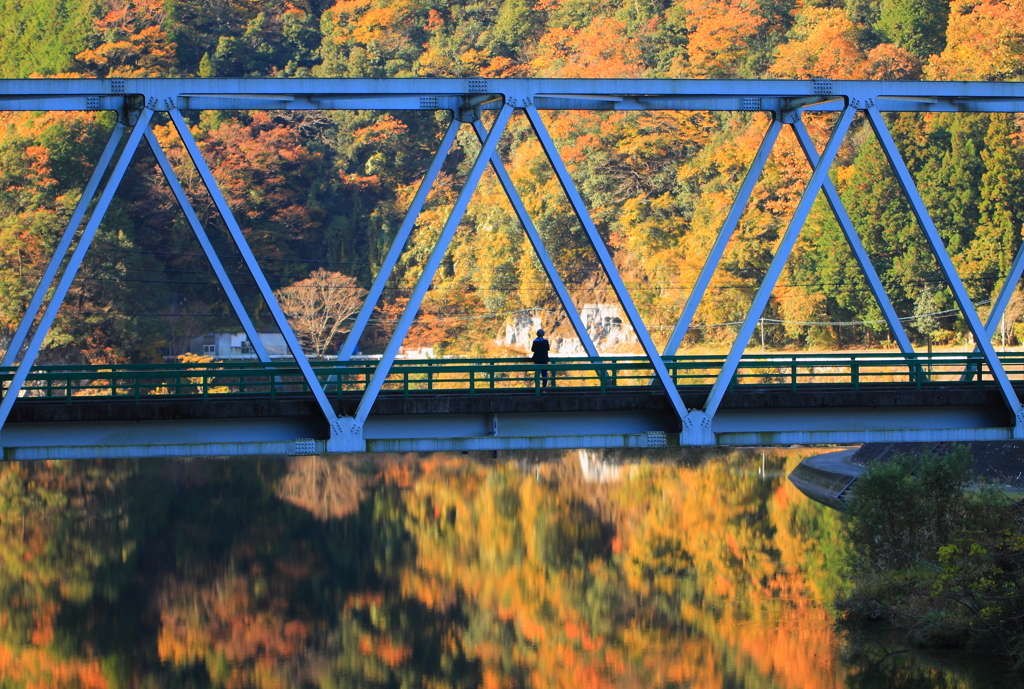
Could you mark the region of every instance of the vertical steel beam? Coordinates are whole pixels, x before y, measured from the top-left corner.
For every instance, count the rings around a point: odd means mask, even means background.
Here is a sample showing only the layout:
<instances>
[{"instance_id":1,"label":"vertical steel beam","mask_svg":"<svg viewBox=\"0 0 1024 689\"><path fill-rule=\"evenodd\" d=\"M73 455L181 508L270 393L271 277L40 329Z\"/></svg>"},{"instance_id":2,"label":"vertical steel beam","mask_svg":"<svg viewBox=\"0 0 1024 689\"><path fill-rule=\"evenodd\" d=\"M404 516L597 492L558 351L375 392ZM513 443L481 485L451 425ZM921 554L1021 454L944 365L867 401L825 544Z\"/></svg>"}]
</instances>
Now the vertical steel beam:
<instances>
[{"instance_id":1,"label":"vertical steel beam","mask_svg":"<svg viewBox=\"0 0 1024 689\"><path fill-rule=\"evenodd\" d=\"M819 192L828 176L833 161L856 113L854 108L848 105L842 112L826 147L814 170L770 265L730 351L706 401L704 411L709 418L714 416L731 382L743 353L761 317Z\"/></svg>"},{"instance_id":2,"label":"vertical steel beam","mask_svg":"<svg viewBox=\"0 0 1024 689\"><path fill-rule=\"evenodd\" d=\"M353 420L356 427L362 427L388 375L402 343L421 306L422 302L445 255L483 173L489 163L513 110L512 106L506 102L499 112L492 128L485 140L436 244L423 268L422 273L380 361L361 399Z\"/></svg>"},{"instance_id":3,"label":"vertical steel beam","mask_svg":"<svg viewBox=\"0 0 1024 689\"><path fill-rule=\"evenodd\" d=\"M193 163L198 171L226 226L290 350L306 382L316 399L321 411L333 430L338 419L327 396L277 301L231 210L194 139L187 124L178 109L170 109L169 114Z\"/></svg>"},{"instance_id":4,"label":"vertical steel beam","mask_svg":"<svg viewBox=\"0 0 1024 689\"><path fill-rule=\"evenodd\" d=\"M1024 270L1024 245L1018 249L1008 274L1001 287L1000 292L988 315L985 325L985 330L989 340L991 340L1014 292ZM961 381L974 380L975 373L969 364L961 377ZM977 353L980 349L975 345L973 352Z\"/></svg>"},{"instance_id":5,"label":"vertical steel beam","mask_svg":"<svg viewBox=\"0 0 1024 689\"><path fill-rule=\"evenodd\" d=\"M871 125L924 234L965 319L1008 407L1015 418L1014 438L1024 437L1024 410L996 353L986 330L980 319L923 201L912 177L877 107L872 103L866 110Z\"/></svg>"},{"instance_id":6,"label":"vertical steel beam","mask_svg":"<svg viewBox=\"0 0 1024 689\"><path fill-rule=\"evenodd\" d=\"M592 358L599 358L599 353L588 332L563 281L560 276L534 224L499 155L495 152L491 159L491 166L504 190L533 247L567 314L587 354ZM473 123L473 127L482 145L486 138L487 131L482 122L478 120Z\"/></svg>"},{"instance_id":7,"label":"vertical steel beam","mask_svg":"<svg viewBox=\"0 0 1024 689\"><path fill-rule=\"evenodd\" d=\"M736 228L782 128L782 121L774 117L749 168L715 242L687 299L680 317L663 351L663 356L671 356L675 355L684 338Z\"/></svg>"},{"instance_id":8,"label":"vertical steel beam","mask_svg":"<svg viewBox=\"0 0 1024 689\"><path fill-rule=\"evenodd\" d=\"M125 130L125 126L118 121L114 127L110 137L57 246L46 268L39 284L0 364L4 367L12 366L22 346L57 273L77 232L87 210L94 197Z\"/></svg>"},{"instance_id":9,"label":"vertical steel beam","mask_svg":"<svg viewBox=\"0 0 1024 689\"><path fill-rule=\"evenodd\" d=\"M151 129L147 128L145 136L153 154L171 189L180 207L202 248L230 302L260 361L266 363L271 361L254 325L249 316L190 202L162 148Z\"/></svg>"},{"instance_id":10,"label":"vertical steel beam","mask_svg":"<svg viewBox=\"0 0 1024 689\"><path fill-rule=\"evenodd\" d=\"M118 187L147 128L154 111L143 108L131 133L86 225L51 298L29 343L25 353L0 403L0 428L6 421L32 367L44 340L61 306L115 194Z\"/></svg>"},{"instance_id":11,"label":"vertical steel beam","mask_svg":"<svg viewBox=\"0 0 1024 689\"><path fill-rule=\"evenodd\" d=\"M612 286L639 340L655 371L656 376L664 387L674 410L684 425L687 411L679 393L636 308L599 233L590 216L589 212L536 108L530 103L525 110L532 127L579 221L583 227Z\"/></svg>"},{"instance_id":12,"label":"vertical steel beam","mask_svg":"<svg viewBox=\"0 0 1024 689\"><path fill-rule=\"evenodd\" d=\"M1001 287L1000 292L988 316L985 327L989 340L994 336L996 328L1008 305L1024 271L1024 244L1018 250L1007 276ZM975 351L979 351L976 346Z\"/></svg>"},{"instance_id":13,"label":"vertical steel beam","mask_svg":"<svg viewBox=\"0 0 1024 689\"><path fill-rule=\"evenodd\" d=\"M458 120L453 118L429 167L419 186L415 196L369 291L362 307L337 357L337 361L349 361L366 326L407 243L420 213L453 144L462 123Z\"/></svg>"},{"instance_id":14,"label":"vertical steel beam","mask_svg":"<svg viewBox=\"0 0 1024 689\"><path fill-rule=\"evenodd\" d=\"M914 349L867 253L836 189L831 180L827 176L821 188L866 279L873 294L878 302L884 317L902 352L906 354L912 354ZM797 115L790 124L813 170L819 159L818 151L804 124Z\"/></svg>"}]
</instances>

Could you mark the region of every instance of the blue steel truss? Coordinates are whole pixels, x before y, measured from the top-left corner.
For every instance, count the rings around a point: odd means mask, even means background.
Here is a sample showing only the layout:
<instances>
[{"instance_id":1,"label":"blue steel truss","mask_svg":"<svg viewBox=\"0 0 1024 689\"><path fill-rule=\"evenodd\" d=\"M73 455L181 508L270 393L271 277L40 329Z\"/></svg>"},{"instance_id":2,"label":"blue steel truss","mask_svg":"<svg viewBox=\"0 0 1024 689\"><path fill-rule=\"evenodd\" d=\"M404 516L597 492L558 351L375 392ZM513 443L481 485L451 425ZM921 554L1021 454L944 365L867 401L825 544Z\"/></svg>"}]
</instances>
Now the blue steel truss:
<instances>
[{"instance_id":1,"label":"blue steel truss","mask_svg":"<svg viewBox=\"0 0 1024 689\"><path fill-rule=\"evenodd\" d=\"M682 444L713 444L712 421L817 196L823 192L903 353L914 351L831 180L828 172L856 114L863 112L874 131L1014 420L1013 437L1024 438L1024 410L991 344L991 336L1024 269L1024 251L1020 252L985 325L981 322L880 113L889 112L1024 113L1024 83L709 80L469 79L72 79L0 80L0 111L116 111L119 120L0 365L18 367L0 402L0 429L7 420L56 315L139 144L145 139L262 362L269 360L251 320L149 125L155 112L167 112L331 429L328 451L365 450L362 429L481 178L488 166L495 172L587 353L594 358L598 353L498 153L497 144L514 110L524 111L643 348L658 383L664 388L680 423ZM413 229L461 125L470 123L482 146L393 335L352 417L338 417L304 353L187 125L181 110L406 110L451 111L452 120L338 359L349 360ZM702 110L770 113L770 125L663 353L658 352L569 172L545 126L540 110ZM717 379L701 409L686 408L663 361L678 350L783 126L791 126L813 171ZM826 148L819 153L800 120L803 112L840 113ZM495 112L489 131L480 120L482 111Z\"/></svg>"}]
</instances>

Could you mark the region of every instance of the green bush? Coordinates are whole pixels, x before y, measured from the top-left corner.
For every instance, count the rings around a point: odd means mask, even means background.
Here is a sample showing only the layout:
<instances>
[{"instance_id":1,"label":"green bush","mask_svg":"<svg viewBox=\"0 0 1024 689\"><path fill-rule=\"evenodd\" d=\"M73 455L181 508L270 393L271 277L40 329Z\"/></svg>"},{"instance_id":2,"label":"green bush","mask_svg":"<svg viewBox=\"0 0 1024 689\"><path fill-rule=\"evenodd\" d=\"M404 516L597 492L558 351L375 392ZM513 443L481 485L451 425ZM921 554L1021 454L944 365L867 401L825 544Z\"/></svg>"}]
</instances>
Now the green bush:
<instances>
[{"instance_id":1,"label":"green bush","mask_svg":"<svg viewBox=\"0 0 1024 689\"><path fill-rule=\"evenodd\" d=\"M908 630L912 641L922 645L967 647L980 652L1003 653L1019 664L1024 657L1024 507L991 487L972 487L972 460L968 449L959 446L942 456L898 456L889 462L873 464L856 482L848 510L849 562L854 594L838 605L851 619L884 618Z\"/></svg>"}]
</instances>

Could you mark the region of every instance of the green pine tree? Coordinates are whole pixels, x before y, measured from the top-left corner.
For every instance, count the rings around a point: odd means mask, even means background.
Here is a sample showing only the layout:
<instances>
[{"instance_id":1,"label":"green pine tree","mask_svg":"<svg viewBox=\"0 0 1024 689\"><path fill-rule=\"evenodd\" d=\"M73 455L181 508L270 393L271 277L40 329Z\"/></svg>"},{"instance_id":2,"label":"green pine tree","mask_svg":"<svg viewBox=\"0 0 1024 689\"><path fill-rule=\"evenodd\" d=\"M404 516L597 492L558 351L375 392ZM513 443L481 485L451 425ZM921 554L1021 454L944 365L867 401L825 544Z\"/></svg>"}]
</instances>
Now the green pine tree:
<instances>
[{"instance_id":1,"label":"green pine tree","mask_svg":"<svg viewBox=\"0 0 1024 689\"><path fill-rule=\"evenodd\" d=\"M1008 272L1013 259L1021 244L1021 231L1024 224L1024 211L1019 202L1024 195L1024 153L1015 139L1018 134L1011 115L991 115L982 156L984 172L980 175L979 202L979 222L975 238L968 250L969 260L966 268L972 275L988 277L987 285L993 296L1000 286L1001 280Z\"/></svg>"},{"instance_id":2,"label":"green pine tree","mask_svg":"<svg viewBox=\"0 0 1024 689\"><path fill-rule=\"evenodd\" d=\"M880 12L880 18L875 27L884 36L894 43L923 59L930 55L940 53L945 47L945 36L949 10L949 0L882 0Z\"/></svg>"}]
</instances>

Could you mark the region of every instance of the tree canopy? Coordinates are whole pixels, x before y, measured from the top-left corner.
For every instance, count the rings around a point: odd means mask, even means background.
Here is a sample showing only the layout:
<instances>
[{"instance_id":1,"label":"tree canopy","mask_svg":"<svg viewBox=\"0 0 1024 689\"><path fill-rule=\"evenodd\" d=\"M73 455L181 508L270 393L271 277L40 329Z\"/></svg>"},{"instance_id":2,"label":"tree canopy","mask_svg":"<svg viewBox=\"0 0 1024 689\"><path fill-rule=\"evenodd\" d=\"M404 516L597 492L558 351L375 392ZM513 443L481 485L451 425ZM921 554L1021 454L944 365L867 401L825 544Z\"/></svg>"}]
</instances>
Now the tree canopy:
<instances>
[{"instance_id":1,"label":"tree canopy","mask_svg":"<svg viewBox=\"0 0 1024 689\"><path fill-rule=\"evenodd\" d=\"M433 0L306 0L286 3L261 0L27 0L6 3L0 19L1 75L421 77L425 76L920 79L1020 79L1024 74L1024 8L1019 0L849 0L844 4L735 0L577 3L573 0L510 0L490 4L438 3ZM423 112L269 112L186 112L190 125L274 289L285 288L319 270L345 275L365 290L376 273L446 124L446 115ZM550 129L657 342L667 339L767 124L759 113L562 113L545 114ZM49 361L148 361L179 347L183 330L238 329L230 308L148 153L139 153L43 353ZM913 115L891 116L891 128L970 292L984 314L1022 241L1022 119L1014 115ZM0 294L0 341L13 330L112 125L111 115L87 113L7 113L0 115ZM496 179L487 172L409 336L409 344L458 353L493 340L513 312L540 308L549 331L565 325L560 306ZM833 177L900 316L916 341L964 342L966 327L870 130L857 120L834 166ZM819 200L768 307L767 345L777 348L873 346L888 339L887 327L829 210ZM730 343L809 173L795 141L784 131L683 346L720 348ZM615 299L528 126L516 115L499 149L578 307ZM380 351L458 192L478 144L467 128L459 137L360 347ZM273 327L241 262L232 258L214 209L172 130L157 116L156 132L261 329ZM819 145L827 138L833 116L807 115L807 125ZM936 309L926 314L917 307L927 299Z\"/></svg>"}]
</instances>

